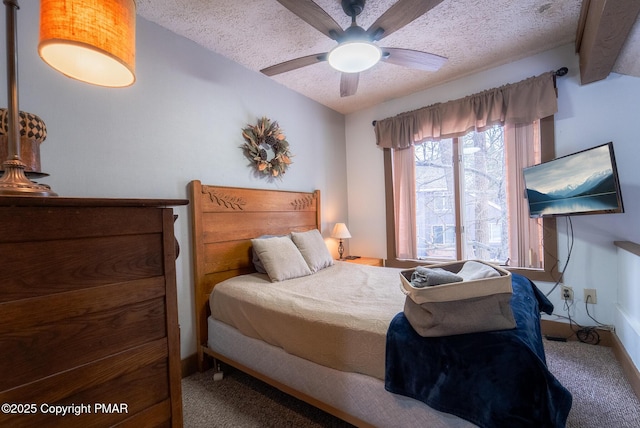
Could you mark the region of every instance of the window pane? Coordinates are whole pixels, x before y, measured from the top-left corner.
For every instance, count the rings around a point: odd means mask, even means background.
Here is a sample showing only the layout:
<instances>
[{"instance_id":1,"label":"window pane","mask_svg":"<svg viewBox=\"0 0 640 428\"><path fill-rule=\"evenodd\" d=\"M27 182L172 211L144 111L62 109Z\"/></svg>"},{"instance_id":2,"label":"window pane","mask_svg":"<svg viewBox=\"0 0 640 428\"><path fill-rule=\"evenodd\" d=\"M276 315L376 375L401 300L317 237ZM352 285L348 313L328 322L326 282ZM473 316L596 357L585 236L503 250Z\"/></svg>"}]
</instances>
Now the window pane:
<instances>
[{"instance_id":1,"label":"window pane","mask_svg":"<svg viewBox=\"0 0 640 428\"><path fill-rule=\"evenodd\" d=\"M456 254L455 224L456 220L455 197L455 183L453 169L453 160L452 139L435 142L426 142L415 146L416 168L416 209L417 243L418 258L457 259Z\"/></svg>"},{"instance_id":2,"label":"window pane","mask_svg":"<svg viewBox=\"0 0 640 428\"><path fill-rule=\"evenodd\" d=\"M472 132L459 139L462 145L463 161L463 190L464 258L482 260L503 263L509 258L509 244L508 237L504 145L503 127L495 126L483 132Z\"/></svg>"}]
</instances>

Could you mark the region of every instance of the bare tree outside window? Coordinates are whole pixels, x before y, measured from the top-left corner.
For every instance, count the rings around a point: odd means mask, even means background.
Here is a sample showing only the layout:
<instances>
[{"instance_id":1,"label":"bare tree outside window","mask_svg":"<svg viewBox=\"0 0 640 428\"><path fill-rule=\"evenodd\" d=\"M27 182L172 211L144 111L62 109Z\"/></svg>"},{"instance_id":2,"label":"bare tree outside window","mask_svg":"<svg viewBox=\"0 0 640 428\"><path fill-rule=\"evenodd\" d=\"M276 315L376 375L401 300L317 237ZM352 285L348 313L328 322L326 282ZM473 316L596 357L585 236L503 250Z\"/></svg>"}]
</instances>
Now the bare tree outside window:
<instances>
[{"instance_id":1,"label":"bare tree outside window","mask_svg":"<svg viewBox=\"0 0 640 428\"><path fill-rule=\"evenodd\" d=\"M416 169L416 212L418 257L422 259L477 259L502 263L507 260L509 252L504 143L504 135L502 126L495 126L483 132L471 132L463 137L438 141L427 141L415 147ZM461 248L464 254L458 254L457 248ZM459 168L455 168L454 162L459 162ZM457 188L460 196L456 198ZM455 204L460 199L460 205Z\"/></svg>"},{"instance_id":2,"label":"bare tree outside window","mask_svg":"<svg viewBox=\"0 0 640 428\"><path fill-rule=\"evenodd\" d=\"M504 135L502 126L495 126L483 132L472 132L461 138L462 150L463 181L461 185L465 207L463 220L464 228L465 257L495 262L503 262L507 260L509 252L507 217L506 184L505 176ZM500 237L497 241L493 238L499 233Z\"/></svg>"},{"instance_id":3,"label":"bare tree outside window","mask_svg":"<svg viewBox=\"0 0 640 428\"><path fill-rule=\"evenodd\" d=\"M455 233L451 237L451 228L455 231L456 221L455 191L456 181L454 177L452 139L435 142L426 142L416 146L414 150L416 159L416 213L418 258L456 259L456 244ZM449 230L450 239L443 239Z\"/></svg>"}]
</instances>

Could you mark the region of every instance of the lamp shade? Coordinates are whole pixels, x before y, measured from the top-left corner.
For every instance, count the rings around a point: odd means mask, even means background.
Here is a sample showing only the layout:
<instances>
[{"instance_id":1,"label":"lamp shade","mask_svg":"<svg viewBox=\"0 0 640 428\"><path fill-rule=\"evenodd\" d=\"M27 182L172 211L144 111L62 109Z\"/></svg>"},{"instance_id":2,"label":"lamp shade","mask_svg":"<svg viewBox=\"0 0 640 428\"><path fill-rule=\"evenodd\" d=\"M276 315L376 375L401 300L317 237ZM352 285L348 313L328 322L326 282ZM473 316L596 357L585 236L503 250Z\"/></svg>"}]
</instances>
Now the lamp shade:
<instances>
[{"instance_id":1,"label":"lamp shade","mask_svg":"<svg viewBox=\"0 0 640 428\"><path fill-rule=\"evenodd\" d=\"M40 17L40 39L38 47L39 54L44 61L55 69L72 78L97 85L111 87L123 87L131 85L135 82L135 37L136 9L135 0L41 0Z\"/></svg>"},{"instance_id":2,"label":"lamp shade","mask_svg":"<svg viewBox=\"0 0 640 428\"><path fill-rule=\"evenodd\" d=\"M327 59L331 67L341 72L350 73L357 73L369 69L379 62L381 55L381 51L379 47L374 44L367 41L352 41L343 43L337 46L329 52Z\"/></svg>"},{"instance_id":3,"label":"lamp shade","mask_svg":"<svg viewBox=\"0 0 640 428\"><path fill-rule=\"evenodd\" d=\"M332 232L331 236L332 238L343 239L351 238L351 236L345 224L346 223L336 223Z\"/></svg>"}]
</instances>

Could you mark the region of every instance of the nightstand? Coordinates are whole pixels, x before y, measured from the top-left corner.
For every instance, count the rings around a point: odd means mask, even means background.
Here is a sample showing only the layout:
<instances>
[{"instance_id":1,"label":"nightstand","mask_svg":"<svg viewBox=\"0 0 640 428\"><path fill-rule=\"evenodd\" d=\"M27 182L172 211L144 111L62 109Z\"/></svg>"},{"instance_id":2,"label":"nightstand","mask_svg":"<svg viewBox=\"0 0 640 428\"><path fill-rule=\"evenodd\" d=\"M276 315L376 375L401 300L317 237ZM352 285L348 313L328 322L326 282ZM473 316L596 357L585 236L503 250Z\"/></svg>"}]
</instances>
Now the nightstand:
<instances>
[{"instance_id":1,"label":"nightstand","mask_svg":"<svg viewBox=\"0 0 640 428\"><path fill-rule=\"evenodd\" d=\"M384 263L383 259L379 258L361 257L360 257L356 259L342 259L341 261L365 265L384 267Z\"/></svg>"}]
</instances>

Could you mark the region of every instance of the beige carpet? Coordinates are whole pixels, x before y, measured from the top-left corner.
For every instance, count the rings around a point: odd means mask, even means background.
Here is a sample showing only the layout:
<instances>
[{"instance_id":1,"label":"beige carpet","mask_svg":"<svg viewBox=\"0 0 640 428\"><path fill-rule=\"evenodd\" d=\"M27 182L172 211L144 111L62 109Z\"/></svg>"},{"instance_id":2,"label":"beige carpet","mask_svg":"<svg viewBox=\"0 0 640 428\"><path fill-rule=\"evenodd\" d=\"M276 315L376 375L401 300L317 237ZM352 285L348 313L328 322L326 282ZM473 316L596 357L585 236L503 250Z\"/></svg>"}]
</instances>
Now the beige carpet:
<instances>
[{"instance_id":1,"label":"beige carpet","mask_svg":"<svg viewBox=\"0 0 640 428\"><path fill-rule=\"evenodd\" d=\"M197 373L182 380L184 428L219 427L245 427L249 428L268 427L278 428L283 427L309 428L332 427L351 427L351 425L286 394L237 370L226 372L223 380L214 382L212 370L202 373Z\"/></svg>"},{"instance_id":2,"label":"beige carpet","mask_svg":"<svg viewBox=\"0 0 640 428\"><path fill-rule=\"evenodd\" d=\"M197 373L184 379L182 383L183 393L184 427L350 427L346 423L295 399L238 371L229 372L221 382L213 382L213 373ZM557 342L545 341L545 346L548 366L553 374L573 394L573 405L567 423L567 428L640 428L640 402L634 394L610 348L590 345L578 342Z\"/></svg>"},{"instance_id":3,"label":"beige carpet","mask_svg":"<svg viewBox=\"0 0 640 428\"><path fill-rule=\"evenodd\" d=\"M640 403L626 379L611 349L603 346L597 346L576 342L559 342L545 341L545 346L548 367L554 375L573 395L573 404L567 423L567 427L576 428L640 428Z\"/></svg>"}]
</instances>

